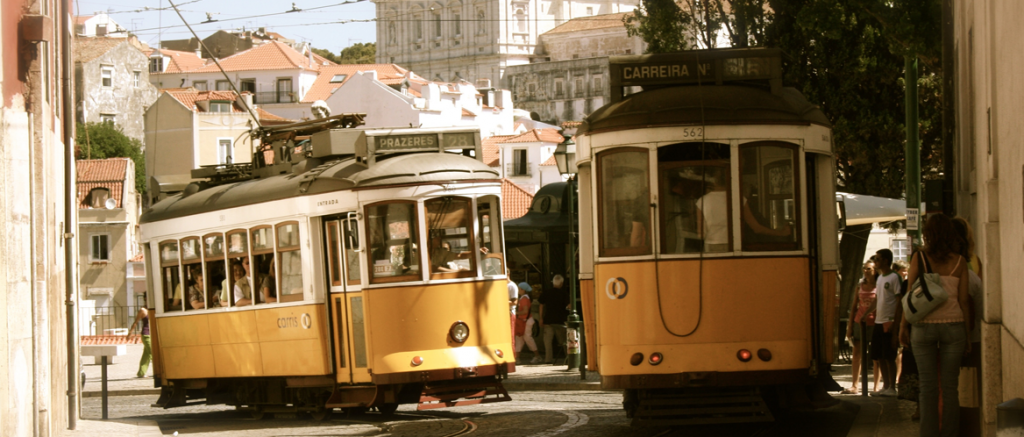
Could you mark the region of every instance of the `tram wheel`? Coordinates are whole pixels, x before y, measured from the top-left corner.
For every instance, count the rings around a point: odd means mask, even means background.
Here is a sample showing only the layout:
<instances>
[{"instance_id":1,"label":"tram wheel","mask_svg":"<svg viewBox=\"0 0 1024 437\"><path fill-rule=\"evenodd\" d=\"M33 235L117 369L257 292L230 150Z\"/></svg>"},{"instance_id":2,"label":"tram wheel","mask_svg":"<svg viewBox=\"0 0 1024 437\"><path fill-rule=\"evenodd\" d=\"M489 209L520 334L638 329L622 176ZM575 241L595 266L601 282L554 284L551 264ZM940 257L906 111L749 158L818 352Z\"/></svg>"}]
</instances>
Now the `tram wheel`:
<instances>
[{"instance_id":1,"label":"tram wheel","mask_svg":"<svg viewBox=\"0 0 1024 437\"><path fill-rule=\"evenodd\" d=\"M266 414L262 406L256 406L251 409L250 412L251 417L255 420L262 420L265 416Z\"/></svg>"},{"instance_id":2,"label":"tram wheel","mask_svg":"<svg viewBox=\"0 0 1024 437\"><path fill-rule=\"evenodd\" d=\"M322 421L329 416L333 409L325 408L320 410L310 412L312 418L316 421Z\"/></svg>"},{"instance_id":3,"label":"tram wheel","mask_svg":"<svg viewBox=\"0 0 1024 437\"><path fill-rule=\"evenodd\" d=\"M388 416L393 415L396 411L398 407L398 403L385 403L377 406L378 411L383 415Z\"/></svg>"}]
</instances>

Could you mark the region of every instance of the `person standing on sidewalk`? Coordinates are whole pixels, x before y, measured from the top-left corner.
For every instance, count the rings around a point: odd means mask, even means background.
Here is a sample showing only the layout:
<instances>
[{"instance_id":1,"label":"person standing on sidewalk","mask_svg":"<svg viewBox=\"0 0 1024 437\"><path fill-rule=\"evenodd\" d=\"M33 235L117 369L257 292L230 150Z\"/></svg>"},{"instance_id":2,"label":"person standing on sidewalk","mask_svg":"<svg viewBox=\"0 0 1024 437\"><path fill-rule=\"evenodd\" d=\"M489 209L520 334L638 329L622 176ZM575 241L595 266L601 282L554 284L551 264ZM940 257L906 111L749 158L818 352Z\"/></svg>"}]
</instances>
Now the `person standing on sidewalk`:
<instances>
[{"instance_id":1,"label":"person standing on sidewalk","mask_svg":"<svg viewBox=\"0 0 1024 437\"><path fill-rule=\"evenodd\" d=\"M849 321L847 325L846 338L852 342L851 368L852 372L852 386L843 390L841 394L855 394L859 393L858 384L861 371L862 344L866 347L874 330L876 306L876 274L874 261L868 261L863 268L863 276L859 284L858 292L853 299ZM877 361L873 365L874 381L873 390L878 390L880 375L880 367ZM861 329L861 322L865 324L863 333Z\"/></svg>"},{"instance_id":2,"label":"person standing on sidewalk","mask_svg":"<svg viewBox=\"0 0 1024 437\"><path fill-rule=\"evenodd\" d=\"M939 274L943 289L948 293L948 299L915 324L909 334L904 330L900 334L900 342L905 345L910 344L918 366L920 390L919 401L921 413L920 436L925 437L940 436L939 398L941 385L941 437L954 437L959 435L960 421L958 382L961 362L965 354L970 354L971 346L968 337L973 321L969 291L969 276L967 262L959 253L959 238L949 217L940 213L930 215L923 229L925 249L914 252L907 283L912 284L924 273L919 268L920 261L927 261L931 272ZM910 325L905 317L901 317L901 324L905 327Z\"/></svg>"},{"instance_id":3,"label":"person standing on sidewalk","mask_svg":"<svg viewBox=\"0 0 1024 437\"><path fill-rule=\"evenodd\" d=\"M530 364L539 364L541 361L535 341L532 335L532 330L535 320L530 316L532 303L529 293L532 291L532 287L524 281L518 285L519 292L520 296L516 308L515 333L515 351L517 358L525 342L532 353L533 357Z\"/></svg>"},{"instance_id":4,"label":"person standing on sidewalk","mask_svg":"<svg viewBox=\"0 0 1024 437\"><path fill-rule=\"evenodd\" d=\"M896 309L900 304L899 297L902 278L891 270L893 255L890 249L882 249L877 251L874 258L878 277L876 282L877 298L877 303L875 323L876 327L873 333L870 350L872 359L879 363L882 375L883 385L882 390L870 393L875 396L882 396L893 397L897 395L895 388L896 361L898 340L897 333L899 326L895 320Z\"/></svg>"},{"instance_id":5,"label":"person standing on sidewalk","mask_svg":"<svg viewBox=\"0 0 1024 437\"><path fill-rule=\"evenodd\" d=\"M564 286L564 277L557 273L552 279L553 288L544 291L539 299L540 307L541 325L544 337L545 353L545 364L554 364L554 358L553 354L554 348L553 340L557 335L559 344L564 345L566 340L566 328L565 323L568 316L569 296L567 290Z\"/></svg>"},{"instance_id":6,"label":"person standing on sidewalk","mask_svg":"<svg viewBox=\"0 0 1024 437\"><path fill-rule=\"evenodd\" d=\"M141 322L141 339L144 347L137 374L137 378L145 378L152 356L150 329L148 317L148 311L144 306L139 308L137 314L133 323L129 329L126 338L129 340L136 327Z\"/></svg>"}]
</instances>

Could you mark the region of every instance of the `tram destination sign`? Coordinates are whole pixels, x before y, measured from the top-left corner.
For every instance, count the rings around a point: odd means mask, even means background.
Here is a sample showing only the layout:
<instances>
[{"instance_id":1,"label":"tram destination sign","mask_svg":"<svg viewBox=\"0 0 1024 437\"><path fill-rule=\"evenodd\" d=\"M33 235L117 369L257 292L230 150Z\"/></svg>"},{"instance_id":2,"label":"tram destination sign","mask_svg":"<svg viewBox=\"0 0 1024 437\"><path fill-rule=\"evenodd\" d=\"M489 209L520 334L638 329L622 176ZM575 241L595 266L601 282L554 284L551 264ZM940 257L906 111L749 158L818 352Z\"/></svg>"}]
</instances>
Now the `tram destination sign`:
<instances>
[{"instance_id":1,"label":"tram destination sign","mask_svg":"<svg viewBox=\"0 0 1024 437\"><path fill-rule=\"evenodd\" d=\"M470 132L445 133L440 135L436 133L431 133L400 135L389 135L376 137L376 150L379 152L433 149L439 149L439 144L443 144L443 149L456 148L473 148L475 145L475 134Z\"/></svg>"},{"instance_id":2,"label":"tram destination sign","mask_svg":"<svg viewBox=\"0 0 1024 437\"><path fill-rule=\"evenodd\" d=\"M610 80L609 84L612 89L612 101L621 100L623 88L637 86L720 85L732 82L760 82L774 87L781 86L781 52L777 49L727 49L723 50L706 50L636 56L618 56L609 58Z\"/></svg>"}]
</instances>

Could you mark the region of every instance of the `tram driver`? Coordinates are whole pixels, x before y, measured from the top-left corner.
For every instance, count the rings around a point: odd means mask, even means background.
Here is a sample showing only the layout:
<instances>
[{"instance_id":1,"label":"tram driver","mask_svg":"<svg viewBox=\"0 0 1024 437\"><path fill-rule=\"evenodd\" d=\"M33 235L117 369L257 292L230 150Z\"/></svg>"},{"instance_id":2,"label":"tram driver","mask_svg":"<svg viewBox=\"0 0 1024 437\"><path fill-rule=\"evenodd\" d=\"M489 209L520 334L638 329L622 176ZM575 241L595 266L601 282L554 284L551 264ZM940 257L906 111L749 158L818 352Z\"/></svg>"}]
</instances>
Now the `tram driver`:
<instances>
[{"instance_id":1,"label":"tram driver","mask_svg":"<svg viewBox=\"0 0 1024 437\"><path fill-rule=\"evenodd\" d=\"M452 252L450 243L446 241L442 241L439 247L436 248L431 258L435 273L466 271L470 269L458 263L457 260L462 259L468 259L472 255L472 251L458 252L459 253ZM480 250L485 256L488 252L487 247L481 247Z\"/></svg>"}]
</instances>

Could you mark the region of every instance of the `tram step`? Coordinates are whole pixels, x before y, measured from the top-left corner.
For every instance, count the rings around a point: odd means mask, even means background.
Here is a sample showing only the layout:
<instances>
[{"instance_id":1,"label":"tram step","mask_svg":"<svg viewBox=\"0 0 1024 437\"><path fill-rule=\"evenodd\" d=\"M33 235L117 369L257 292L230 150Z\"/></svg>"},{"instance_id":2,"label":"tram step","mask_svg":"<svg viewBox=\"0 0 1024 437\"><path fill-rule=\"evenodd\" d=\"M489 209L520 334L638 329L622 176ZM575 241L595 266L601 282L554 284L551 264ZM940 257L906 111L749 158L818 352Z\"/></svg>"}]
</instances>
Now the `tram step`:
<instances>
[{"instance_id":1,"label":"tram step","mask_svg":"<svg viewBox=\"0 0 1024 437\"><path fill-rule=\"evenodd\" d=\"M426 387L421 394L418 410L425 410L477 404L510 401L510 397L499 380L491 378L482 378L478 380L473 380L433 384Z\"/></svg>"},{"instance_id":2,"label":"tram step","mask_svg":"<svg viewBox=\"0 0 1024 437\"><path fill-rule=\"evenodd\" d=\"M758 422L771 422L775 419L757 389L722 392L703 391L688 393L641 393L632 422L632 426L670 426L723 423Z\"/></svg>"}]
</instances>

